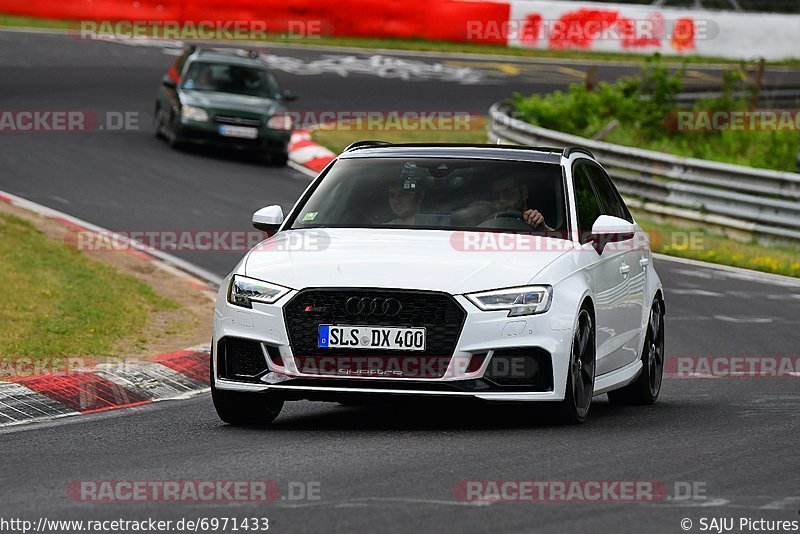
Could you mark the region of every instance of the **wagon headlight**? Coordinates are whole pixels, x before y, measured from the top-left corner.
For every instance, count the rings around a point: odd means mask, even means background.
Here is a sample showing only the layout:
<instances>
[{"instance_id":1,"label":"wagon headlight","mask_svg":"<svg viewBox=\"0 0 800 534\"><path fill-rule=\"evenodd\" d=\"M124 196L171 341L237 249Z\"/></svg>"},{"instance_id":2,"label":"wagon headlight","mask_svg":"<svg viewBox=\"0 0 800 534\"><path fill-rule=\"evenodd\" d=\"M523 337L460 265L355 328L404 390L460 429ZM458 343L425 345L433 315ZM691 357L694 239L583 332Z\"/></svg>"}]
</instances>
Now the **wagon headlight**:
<instances>
[{"instance_id":1,"label":"wagon headlight","mask_svg":"<svg viewBox=\"0 0 800 534\"><path fill-rule=\"evenodd\" d=\"M283 114L276 114L269 119L267 123L267 127L271 129L282 130L287 130L287 131L292 129L292 124L291 117L287 115Z\"/></svg>"},{"instance_id":2,"label":"wagon headlight","mask_svg":"<svg viewBox=\"0 0 800 534\"><path fill-rule=\"evenodd\" d=\"M252 302L260 302L270 304L274 303L290 291L289 289L278 285L255 279L239 275L234 275L228 293L228 302L235 305L248 308L252 308Z\"/></svg>"},{"instance_id":3,"label":"wagon headlight","mask_svg":"<svg viewBox=\"0 0 800 534\"><path fill-rule=\"evenodd\" d=\"M522 316L545 313L549 309L552 299L553 291L551 286L527 286L521 287L495 290L465 295L469 300L479 308L484 311L509 310L508 317Z\"/></svg>"},{"instance_id":4,"label":"wagon headlight","mask_svg":"<svg viewBox=\"0 0 800 534\"><path fill-rule=\"evenodd\" d=\"M190 121L195 122L205 122L209 120L208 113L202 108L190 105L183 105L181 112L181 116L182 122Z\"/></svg>"}]
</instances>

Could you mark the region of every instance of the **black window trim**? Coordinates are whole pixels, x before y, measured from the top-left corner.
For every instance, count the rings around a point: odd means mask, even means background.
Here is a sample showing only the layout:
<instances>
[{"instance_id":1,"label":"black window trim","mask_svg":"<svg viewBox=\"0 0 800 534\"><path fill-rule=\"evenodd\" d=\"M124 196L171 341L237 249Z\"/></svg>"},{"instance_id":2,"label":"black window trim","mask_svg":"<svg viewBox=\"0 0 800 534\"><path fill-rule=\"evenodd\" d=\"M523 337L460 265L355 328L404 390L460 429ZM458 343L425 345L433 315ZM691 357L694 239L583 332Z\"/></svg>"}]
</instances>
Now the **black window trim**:
<instances>
[{"instance_id":1,"label":"black window trim","mask_svg":"<svg viewBox=\"0 0 800 534\"><path fill-rule=\"evenodd\" d=\"M577 232L577 241L582 245L595 241L591 235L591 228L584 231L580 228L580 215L578 214L577 191L575 180L575 170L580 165L585 165L589 163L594 163L594 161L588 158L579 157L572 163L572 177L573 199L575 203ZM591 176L587 171L587 177L589 185L600 212L602 215L602 206L598 194L591 178Z\"/></svg>"},{"instance_id":2,"label":"black window trim","mask_svg":"<svg viewBox=\"0 0 800 534\"><path fill-rule=\"evenodd\" d=\"M599 170L606 179L617 202L623 209L624 219L633 224L634 222L632 215L613 181L605 170L596 162L592 160L584 160L585 164L589 165ZM596 195L600 196L597 186L592 178L591 174L589 174L590 183L595 191Z\"/></svg>"},{"instance_id":3,"label":"black window trim","mask_svg":"<svg viewBox=\"0 0 800 534\"><path fill-rule=\"evenodd\" d=\"M338 161L352 158L340 156L333 159L309 185L301 196L295 203L286 215L278 231L291 230L300 213L301 207L305 205ZM559 163L510 159L495 160L497 158L452 156L453 159L472 159L484 161L496 160L497 161L557 165L561 168L561 173L564 204L565 227L563 239L568 240L571 233L571 218L569 205L570 201L566 177L565 166ZM403 158L408 156L393 155L387 156L364 156L368 158L380 159L393 158ZM507 229L486 229L480 230L495 233L510 233ZM337 228L335 227L350 228L350 225L338 226L324 225L323 227ZM426 229L441 230L441 228L429 228L414 226L415 229ZM472 230L465 228L453 228L454 231L467 231Z\"/></svg>"}]
</instances>

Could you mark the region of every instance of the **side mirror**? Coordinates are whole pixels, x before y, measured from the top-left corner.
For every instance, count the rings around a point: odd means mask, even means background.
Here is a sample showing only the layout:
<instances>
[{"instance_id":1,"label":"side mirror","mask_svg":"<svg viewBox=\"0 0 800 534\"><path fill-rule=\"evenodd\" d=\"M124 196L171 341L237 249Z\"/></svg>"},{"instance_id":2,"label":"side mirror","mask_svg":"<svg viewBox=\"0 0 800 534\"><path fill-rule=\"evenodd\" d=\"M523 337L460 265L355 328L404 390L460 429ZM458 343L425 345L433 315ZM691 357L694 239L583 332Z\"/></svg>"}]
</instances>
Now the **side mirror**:
<instances>
[{"instance_id":1,"label":"side mirror","mask_svg":"<svg viewBox=\"0 0 800 534\"><path fill-rule=\"evenodd\" d=\"M168 76L164 76L161 81L162 85L168 88L172 88L173 89L177 87L177 84L175 80L174 80Z\"/></svg>"},{"instance_id":2,"label":"side mirror","mask_svg":"<svg viewBox=\"0 0 800 534\"><path fill-rule=\"evenodd\" d=\"M272 205L258 210L253 215L252 220L252 224L256 229L261 230L269 234L270 236L276 234L284 220L284 216L282 208L277 205Z\"/></svg>"},{"instance_id":3,"label":"side mirror","mask_svg":"<svg viewBox=\"0 0 800 534\"><path fill-rule=\"evenodd\" d=\"M291 102L296 100L298 99L298 95L292 91L290 90L286 90L282 92L281 96L283 100L287 102Z\"/></svg>"},{"instance_id":4,"label":"side mirror","mask_svg":"<svg viewBox=\"0 0 800 534\"><path fill-rule=\"evenodd\" d=\"M592 227L592 238L595 248L600 255L607 244L613 242L619 242L633 239L635 232L635 228L634 224L624 219L607 215L601 215L594 223Z\"/></svg>"}]
</instances>

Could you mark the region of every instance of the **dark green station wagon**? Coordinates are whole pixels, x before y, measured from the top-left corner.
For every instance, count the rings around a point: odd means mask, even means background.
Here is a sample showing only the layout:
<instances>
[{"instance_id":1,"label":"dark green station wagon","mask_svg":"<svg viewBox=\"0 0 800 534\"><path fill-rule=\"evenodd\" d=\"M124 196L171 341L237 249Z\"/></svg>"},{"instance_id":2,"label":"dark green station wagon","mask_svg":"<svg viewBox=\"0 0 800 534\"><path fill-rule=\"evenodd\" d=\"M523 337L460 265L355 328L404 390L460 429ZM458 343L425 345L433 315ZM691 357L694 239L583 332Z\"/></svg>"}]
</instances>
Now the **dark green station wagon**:
<instances>
[{"instance_id":1,"label":"dark green station wagon","mask_svg":"<svg viewBox=\"0 0 800 534\"><path fill-rule=\"evenodd\" d=\"M281 91L274 75L256 52L236 49L188 47L174 62L161 82L155 104L155 135L166 139L171 146L176 148L189 144L196 144L219 148L227 148L258 153L279 164L285 164L288 158L288 148L292 126L285 103L297 99L291 91Z\"/></svg>"}]
</instances>

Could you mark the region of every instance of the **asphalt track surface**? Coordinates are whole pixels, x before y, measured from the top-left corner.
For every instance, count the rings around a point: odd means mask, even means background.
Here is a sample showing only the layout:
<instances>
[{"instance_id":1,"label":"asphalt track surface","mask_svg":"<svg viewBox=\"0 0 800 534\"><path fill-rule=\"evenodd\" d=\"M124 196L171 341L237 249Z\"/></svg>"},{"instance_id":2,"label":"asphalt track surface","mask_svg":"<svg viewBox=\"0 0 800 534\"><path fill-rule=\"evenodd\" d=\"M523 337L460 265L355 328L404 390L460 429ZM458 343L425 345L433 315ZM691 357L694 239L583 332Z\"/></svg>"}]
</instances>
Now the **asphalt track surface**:
<instances>
[{"instance_id":1,"label":"asphalt track surface","mask_svg":"<svg viewBox=\"0 0 800 534\"><path fill-rule=\"evenodd\" d=\"M710 517L797 520L800 509L800 455L798 451L800 391L797 378L665 379L659 403L649 407L618 408L597 397L588 423L579 427L555 427L536 417L533 409L487 409L461 405L344 407L323 403L291 402L271 428L264 430L231 428L218 421L208 396L0 431L0 518L97 519L269 517L272 532L681 532L680 519ZM309 180L297 172L235 157L171 151L148 132L155 88L171 59L159 49L74 40L63 36L0 32L0 109L80 109L140 112L142 131L124 132L0 134L0 188L113 230L247 230L253 210L275 202L288 208ZM800 284L662 260L655 262L667 290L667 356L797 356L800 343ZM302 109L486 109L490 103L515 91L547 91L569 82L569 69L586 69L579 63L560 71L551 63L523 62L518 69L485 65L485 78L471 82L387 78L366 74L277 72L283 85L300 93ZM319 482L321 500L268 503L88 503L69 498L68 483L83 480L275 480L285 492L289 482ZM663 482L672 494L675 482L700 483L706 500L611 503L465 503L454 499L453 488L460 480L646 480ZM235 264L241 253L197 253L181 256L222 276ZM275 49L274 54L310 63L334 51ZM637 69L612 65L598 69L602 78L612 78ZM797 83L798 72L770 72L771 83ZM719 78L718 69L694 73L697 80ZM416 55L412 59L425 62L467 61Z\"/></svg>"}]
</instances>

